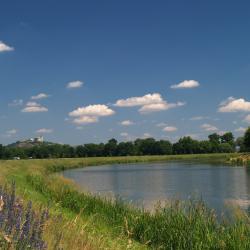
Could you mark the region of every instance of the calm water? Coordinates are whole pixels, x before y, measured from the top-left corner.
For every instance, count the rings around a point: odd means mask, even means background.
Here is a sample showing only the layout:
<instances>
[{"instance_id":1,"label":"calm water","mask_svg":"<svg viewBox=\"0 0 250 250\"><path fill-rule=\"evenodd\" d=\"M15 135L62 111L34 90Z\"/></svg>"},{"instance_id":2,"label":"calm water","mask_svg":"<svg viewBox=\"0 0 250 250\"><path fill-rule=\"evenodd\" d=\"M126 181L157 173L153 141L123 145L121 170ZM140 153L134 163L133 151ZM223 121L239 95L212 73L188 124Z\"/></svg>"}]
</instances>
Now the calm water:
<instances>
[{"instance_id":1,"label":"calm water","mask_svg":"<svg viewBox=\"0 0 250 250\"><path fill-rule=\"evenodd\" d=\"M63 172L64 176L73 180L85 191L110 197L119 196L128 201L132 202L136 205L151 209L157 201L164 201L174 199L187 199L193 196L200 197L210 206L220 211L225 204L236 204L245 209L250 205L250 170L242 167L234 167L219 165L202 164L182 162L170 162L166 163L133 164L119 165L112 165L96 167L89 167L81 169L68 170Z\"/></svg>"}]
</instances>

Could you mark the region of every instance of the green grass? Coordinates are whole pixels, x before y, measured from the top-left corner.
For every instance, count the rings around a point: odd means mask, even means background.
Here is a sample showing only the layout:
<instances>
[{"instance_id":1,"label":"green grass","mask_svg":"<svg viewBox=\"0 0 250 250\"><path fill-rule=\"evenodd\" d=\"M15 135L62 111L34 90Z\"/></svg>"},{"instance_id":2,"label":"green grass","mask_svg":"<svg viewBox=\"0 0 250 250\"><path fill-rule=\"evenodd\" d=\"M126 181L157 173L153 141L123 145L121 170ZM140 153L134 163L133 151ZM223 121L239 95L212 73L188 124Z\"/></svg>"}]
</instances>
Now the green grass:
<instances>
[{"instance_id":1,"label":"green grass","mask_svg":"<svg viewBox=\"0 0 250 250\"><path fill-rule=\"evenodd\" d=\"M45 233L45 238L49 245L49 249L53 249L53 244L59 240L64 249L145 249L149 248L158 249L250 249L250 223L249 218L246 214L239 212L233 223L225 222L218 222L214 213L210 210L200 201L183 203L179 202L170 205L163 209L159 209L153 214L133 208L119 201L106 200L86 194L79 193L73 183L54 173L65 169L88 166L121 163L144 162L155 162L172 160L229 162L237 154L215 154L211 155L159 156L93 158L42 160L0 161L0 182L15 180L19 194L26 200L31 199L37 207L50 203L50 209L55 218L60 214L60 220L51 219Z\"/></svg>"}]
</instances>

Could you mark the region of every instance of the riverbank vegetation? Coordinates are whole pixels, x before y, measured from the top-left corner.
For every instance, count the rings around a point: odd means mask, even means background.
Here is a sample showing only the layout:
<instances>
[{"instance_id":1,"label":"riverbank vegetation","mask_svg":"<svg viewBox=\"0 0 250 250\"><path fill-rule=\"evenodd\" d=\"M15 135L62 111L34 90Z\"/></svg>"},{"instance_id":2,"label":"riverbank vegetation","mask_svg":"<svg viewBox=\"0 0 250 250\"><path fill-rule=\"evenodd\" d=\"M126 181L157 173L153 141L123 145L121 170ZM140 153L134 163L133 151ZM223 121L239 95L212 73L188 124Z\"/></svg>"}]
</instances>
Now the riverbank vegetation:
<instances>
[{"instance_id":1,"label":"riverbank vegetation","mask_svg":"<svg viewBox=\"0 0 250 250\"><path fill-rule=\"evenodd\" d=\"M227 220L218 221L215 212L209 209L200 201L193 200L185 203L177 201L158 209L153 214L133 208L119 200L111 201L78 192L77 186L55 173L65 169L106 164L177 160L198 160L209 161L212 157L213 161L227 162L238 154L212 154L201 155L158 156L107 157L66 159L8 161L0 161L0 184L15 181L18 194L24 201L32 200L35 208L45 207L49 204L51 217L48 221L44 230L44 237L49 249L60 249L161 249L250 249L250 221L248 215L242 212L238 212L232 223Z\"/></svg>"},{"instance_id":2,"label":"riverbank vegetation","mask_svg":"<svg viewBox=\"0 0 250 250\"><path fill-rule=\"evenodd\" d=\"M118 143L114 138L105 143L96 144L92 143L76 146L48 143L42 143L36 146L25 147L11 146L4 146L0 145L0 159L10 159L14 158L16 159L35 158L39 159L48 158L66 158L89 157L118 156L155 155L167 155L194 154L217 153L231 153L239 150L243 152L250 149L248 133L243 137L236 140L231 132L228 132L222 135L215 133L208 136L208 140L199 141L195 140L188 136L181 138L175 143L165 140L156 140L152 138L142 139L138 139L132 142L122 142ZM13 145L19 145L18 143Z\"/></svg>"}]
</instances>

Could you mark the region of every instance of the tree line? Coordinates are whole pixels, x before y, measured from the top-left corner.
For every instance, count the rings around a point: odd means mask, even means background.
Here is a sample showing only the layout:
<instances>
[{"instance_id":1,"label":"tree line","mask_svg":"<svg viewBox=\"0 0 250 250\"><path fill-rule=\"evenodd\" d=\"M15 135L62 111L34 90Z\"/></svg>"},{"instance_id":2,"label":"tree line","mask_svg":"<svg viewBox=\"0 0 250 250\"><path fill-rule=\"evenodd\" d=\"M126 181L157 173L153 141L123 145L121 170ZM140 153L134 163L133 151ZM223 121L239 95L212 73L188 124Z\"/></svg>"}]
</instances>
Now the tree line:
<instances>
[{"instance_id":1,"label":"tree line","mask_svg":"<svg viewBox=\"0 0 250 250\"><path fill-rule=\"evenodd\" d=\"M178 142L172 143L167 140L155 140L154 138L138 139L132 142L119 142L115 139L111 139L106 143L100 143L98 144L92 143L76 146L72 146L64 144L49 144L43 143L39 145L31 147L12 147L0 145L0 159L12 159L16 157L19 157L23 159L30 158L35 158L39 159L46 158L63 158L86 157L117 156L165 155L178 154L189 154L212 153L229 153L234 152L237 150L244 152L250 151L250 127L242 137L235 139L232 133L228 132L222 135L215 133L209 135L207 140L199 141L188 136L180 138Z\"/></svg>"}]
</instances>

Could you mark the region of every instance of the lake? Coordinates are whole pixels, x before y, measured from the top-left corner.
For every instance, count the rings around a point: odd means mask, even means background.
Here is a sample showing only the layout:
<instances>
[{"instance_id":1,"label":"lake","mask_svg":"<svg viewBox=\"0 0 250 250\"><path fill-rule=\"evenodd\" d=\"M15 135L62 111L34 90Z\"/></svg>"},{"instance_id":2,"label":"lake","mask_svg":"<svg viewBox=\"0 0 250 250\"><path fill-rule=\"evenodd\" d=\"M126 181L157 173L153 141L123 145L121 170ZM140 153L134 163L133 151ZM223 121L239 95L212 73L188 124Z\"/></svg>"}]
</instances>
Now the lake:
<instances>
[{"instance_id":1,"label":"lake","mask_svg":"<svg viewBox=\"0 0 250 250\"><path fill-rule=\"evenodd\" d=\"M186 200L192 197L201 198L206 202L209 207L214 208L218 211L222 211L225 204L235 204L246 210L250 205L250 169L242 167L235 167L224 165L219 165L206 163L182 162L173 161L165 163L121 164L81 168L79 169L67 170L62 173L64 177L74 180L82 190L95 194L108 197L114 197L119 196L123 199L132 203L137 206L152 209L158 201L168 201L174 199Z\"/></svg>"}]
</instances>

